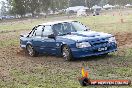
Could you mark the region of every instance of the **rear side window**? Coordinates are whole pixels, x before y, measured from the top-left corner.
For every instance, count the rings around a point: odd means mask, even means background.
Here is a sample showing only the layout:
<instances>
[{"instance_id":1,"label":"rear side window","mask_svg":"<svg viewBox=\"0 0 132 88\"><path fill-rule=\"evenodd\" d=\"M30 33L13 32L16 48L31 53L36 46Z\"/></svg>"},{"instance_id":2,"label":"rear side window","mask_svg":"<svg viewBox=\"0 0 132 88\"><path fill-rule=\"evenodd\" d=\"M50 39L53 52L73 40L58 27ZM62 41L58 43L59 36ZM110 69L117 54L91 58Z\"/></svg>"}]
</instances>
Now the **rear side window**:
<instances>
[{"instance_id":1,"label":"rear side window","mask_svg":"<svg viewBox=\"0 0 132 88\"><path fill-rule=\"evenodd\" d=\"M36 35L34 36L41 36L42 34L43 26L38 26L40 27L37 27L34 34Z\"/></svg>"},{"instance_id":2,"label":"rear side window","mask_svg":"<svg viewBox=\"0 0 132 88\"><path fill-rule=\"evenodd\" d=\"M30 33L29 37L40 36L42 36L42 33L44 26L39 26L35 28L34 28L32 32Z\"/></svg>"},{"instance_id":3,"label":"rear side window","mask_svg":"<svg viewBox=\"0 0 132 88\"><path fill-rule=\"evenodd\" d=\"M44 30L42 33L43 37L47 37L49 35L53 34L52 27L50 26L46 26L45 25Z\"/></svg>"}]
</instances>

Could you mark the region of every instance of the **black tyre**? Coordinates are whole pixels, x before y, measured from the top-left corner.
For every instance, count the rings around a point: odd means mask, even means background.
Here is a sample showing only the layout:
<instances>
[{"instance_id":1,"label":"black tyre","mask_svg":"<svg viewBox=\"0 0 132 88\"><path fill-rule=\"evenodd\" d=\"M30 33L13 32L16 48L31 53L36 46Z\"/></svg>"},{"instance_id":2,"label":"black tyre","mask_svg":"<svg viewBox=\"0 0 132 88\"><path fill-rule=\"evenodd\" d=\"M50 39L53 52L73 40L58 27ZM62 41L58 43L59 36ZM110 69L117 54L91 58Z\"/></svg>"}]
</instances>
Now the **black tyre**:
<instances>
[{"instance_id":1,"label":"black tyre","mask_svg":"<svg viewBox=\"0 0 132 88\"><path fill-rule=\"evenodd\" d=\"M64 60L68 61L72 61L73 59L72 54L70 48L66 45L65 44L62 48L62 55L64 59Z\"/></svg>"},{"instance_id":2,"label":"black tyre","mask_svg":"<svg viewBox=\"0 0 132 88\"><path fill-rule=\"evenodd\" d=\"M107 56L109 54L107 53L103 54L100 56Z\"/></svg>"},{"instance_id":3,"label":"black tyre","mask_svg":"<svg viewBox=\"0 0 132 88\"><path fill-rule=\"evenodd\" d=\"M33 57L36 57L40 54L36 51L35 51L32 45L27 45L26 49L29 55Z\"/></svg>"}]
</instances>

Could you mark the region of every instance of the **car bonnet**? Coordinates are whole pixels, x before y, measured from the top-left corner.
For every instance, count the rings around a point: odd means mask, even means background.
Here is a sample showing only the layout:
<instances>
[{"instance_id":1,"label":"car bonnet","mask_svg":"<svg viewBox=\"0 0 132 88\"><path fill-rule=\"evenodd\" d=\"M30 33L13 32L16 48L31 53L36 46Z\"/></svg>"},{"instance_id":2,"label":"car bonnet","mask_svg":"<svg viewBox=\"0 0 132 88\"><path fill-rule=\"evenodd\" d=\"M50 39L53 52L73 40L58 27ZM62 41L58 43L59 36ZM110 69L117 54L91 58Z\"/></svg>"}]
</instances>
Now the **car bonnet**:
<instances>
[{"instance_id":1,"label":"car bonnet","mask_svg":"<svg viewBox=\"0 0 132 88\"><path fill-rule=\"evenodd\" d=\"M82 41L91 39L100 38L105 38L113 36L110 34L105 33L101 32L89 31L80 31L78 32L73 32L70 34L62 36L62 38L69 39L76 41Z\"/></svg>"}]
</instances>

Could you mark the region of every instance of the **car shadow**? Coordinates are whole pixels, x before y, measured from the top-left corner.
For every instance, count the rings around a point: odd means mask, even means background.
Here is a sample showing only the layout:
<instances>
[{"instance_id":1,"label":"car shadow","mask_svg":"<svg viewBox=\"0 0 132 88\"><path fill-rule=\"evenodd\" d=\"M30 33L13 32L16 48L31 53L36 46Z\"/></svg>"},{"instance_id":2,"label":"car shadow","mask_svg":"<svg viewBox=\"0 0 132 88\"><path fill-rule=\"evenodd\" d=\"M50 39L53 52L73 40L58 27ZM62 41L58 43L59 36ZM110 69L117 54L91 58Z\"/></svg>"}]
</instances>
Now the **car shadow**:
<instances>
[{"instance_id":1,"label":"car shadow","mask_svg":"<svg viewBox=\"0 0 132 88\"><path fill-rule=\"evenodd\" d=\"M73 62L86 61L96 61L104 59L107 60L109 58L111 58L115 56L111 54L109 54L104 56L103 55L101 56L92 56L81 58L76 58Z\"/></svg>"},{"instance_id":2,"label":"car shadow","mask_svg":"<svg viewBox=\"0 0 132 88\"><path fill-rule=\"evenodd\" d=\"M70 61L66 61L69 62L75 62L88 61L98 61L103 59L107 60L109 58L114 58L112 57L116 58L116 56L112 54L110 54L106 55L94 56L85 57L81 58L74 58L74 60ZM45 58L43 57L48 58L53 58L57 60L58 60L62 59L61 62L62 60L63 62L63 58L60 56L53 55L49 54L41 54L38 56L33 58L36 58L34 59L39 58ZM27 57L31 57L25 52L23 53L21 54L23 54ZM64 61L65 61L65 60L64 59Z\"/></svg>"},{"instance_id":3,"label":"car shadow","mask_svg":"<svg viewBox=\"0 0 132 88\"><path fill-rule=\"evenodd\" d=\"M73 58L75 59L69 62L74 62L87 61L98 61L103 59L107 60L108 58L112 58L116 56L112 54L107 54L109 55L104 55L96 56L92 56L80 58ZM39 57L50 57L61 58L64 59L60 56L53 55L47 54L40 54Z\"/></svg>"}]
</instances>

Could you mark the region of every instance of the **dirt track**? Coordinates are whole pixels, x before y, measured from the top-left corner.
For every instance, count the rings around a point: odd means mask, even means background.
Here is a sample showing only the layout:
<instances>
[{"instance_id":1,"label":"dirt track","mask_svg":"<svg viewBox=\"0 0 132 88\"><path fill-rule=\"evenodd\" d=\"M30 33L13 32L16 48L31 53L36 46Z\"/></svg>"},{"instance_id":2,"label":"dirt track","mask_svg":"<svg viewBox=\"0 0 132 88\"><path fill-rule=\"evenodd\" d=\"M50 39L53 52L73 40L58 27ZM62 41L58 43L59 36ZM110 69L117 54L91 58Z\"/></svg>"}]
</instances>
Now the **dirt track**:
<instances>
[{"instance_id":1,"label":"dirt track","mask_svg":"<svg viewBox=\"0 0 132 88\"><path fill-rule=\"evenodd\" d=\"M63 68L70 66L72 68L81 68L83 64L83 61L69 62L64 62L64 60L62 58L53 56L42 56L33 58L28 56L26 53L19 48L19 45L16 46L14 45L10 46L4 48L0 48L0 79L3 79L5 81L12 79L9 75L10 75L9 71L12 69L19 68L25 71L25 72L29 72L32 71L32 68L38 65L48 66L53 67L50 65L55 65L53 66L59 68L61 67L65 67ZM119 47L128 47L128 46L132 48L132 33L128 33L126 32L124 33L116 33L115 36L117 40L117 42ZM16 32L6 33L0 34L0 40L4 41L5 40L11 40L9 39L16 38L16 36L19 40L19 34L24 31L18 31L20 32ZM92 61L89 62L96 62L92 60ZM102 61L99 62L102 63Z\"/></svg>"}]
</instances>

